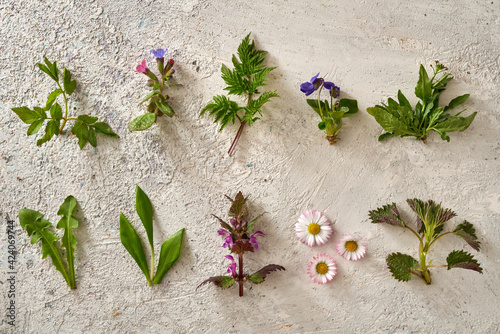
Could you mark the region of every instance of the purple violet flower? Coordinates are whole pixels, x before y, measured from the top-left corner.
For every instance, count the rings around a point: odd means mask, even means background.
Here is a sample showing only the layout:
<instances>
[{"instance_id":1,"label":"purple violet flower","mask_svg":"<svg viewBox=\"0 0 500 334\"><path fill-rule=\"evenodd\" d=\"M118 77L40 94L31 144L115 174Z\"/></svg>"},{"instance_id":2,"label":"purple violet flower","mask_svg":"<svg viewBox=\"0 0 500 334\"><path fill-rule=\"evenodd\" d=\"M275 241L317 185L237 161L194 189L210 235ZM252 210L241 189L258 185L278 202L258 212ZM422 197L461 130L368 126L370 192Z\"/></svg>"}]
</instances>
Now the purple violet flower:
<instances>
[{"instance_id":1,"label":"purple violet flower","mask_svg":"<svg viewBox=\"0 0 500 334\"><path fill-rule=\"evenodd\" d=\"M236 263L232 255L226 255L225 257L233 262L228 266L227 273L229 273L231 274L233 278L235 278L237 277L236 270Z\"/></svg>"},{"instance_id":2,"label":"purple violet flower","mask_svg":"<svg viewBox=\"0 0 500 334\"><path fill-rule=\"evenodd\" d=\"M151 49L150 51L154 56L156 59L160 59L164 58L164 56L167 51L167 49L155 49L157 50Z\"/></svg>"},{"instance_id":3,"label":"purple violet flower","mask_svg":"<svg viewBox=\"0 0 500 334\"><path fill-rule=\"evenodd\" d=\"M265 234L264 233L260 231L255 231L257 232L253 233L249 240L249 241L255 249L258 249L258 245L256 235L259 236L265 236Z\"/></svg>"},{"instance_id":4,"label":"purple violet flower","mask_svg":"<svg viewBox=\"0 0 500 334\"><path fill-rule=\"evenodd\" d=\"M307 96L311 95L312 93L321 87L324 81L322 78L318 78L319 74L320 73L317 74L311 78L310 82L305 82L300 85L300 90Z\"/></svg>"},{"instance_id":5,"label":"purple violet flower","mask_svg":"<svg viewBox=\"0 0 500 334\"><path fill-rule=\"evenodd\" d=\"M330 95L334 98L338 97L340 92L340 87L336 86L333 82L324 82L324 87L330 91Z\"/></svg>"}]
</instances>

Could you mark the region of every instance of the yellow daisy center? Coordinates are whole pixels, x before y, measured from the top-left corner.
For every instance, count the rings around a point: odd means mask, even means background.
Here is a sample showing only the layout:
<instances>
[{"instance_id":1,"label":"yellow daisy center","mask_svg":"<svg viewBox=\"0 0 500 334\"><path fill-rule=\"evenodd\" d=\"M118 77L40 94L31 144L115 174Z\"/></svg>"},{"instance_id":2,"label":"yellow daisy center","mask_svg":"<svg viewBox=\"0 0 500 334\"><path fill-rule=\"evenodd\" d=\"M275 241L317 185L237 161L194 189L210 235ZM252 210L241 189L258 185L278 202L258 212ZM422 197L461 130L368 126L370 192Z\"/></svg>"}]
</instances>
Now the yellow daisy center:
<instances>
[{"instance_id":1,"label":"yellow daisy center","mask_svg":"<svg viewBox=\"0 0 500 334\"><path fill-rule=\"evenodd\" d=\"M316 223L312 223L308 225L308 232L313 235L315 235L319 233L321 228L320 229L320 225Z\"/></svg>"},{"instance_id":2,"label":"yellow daisy center","mask_svg":"<svg viewBox=\"0 0 500 334\"><path fill-rule=\"evenodd\" d=\"M354 241L348 241L345 243L345 247L348 251L352 252L355 251L358 247L357 243Z\"/></svg>"},{"instance_id":3,"label":"yellow daisy center","mask_svg":"<svg viewBox=\"0 0 500 334\"><path fill-rule=\"evenodd\" d=\"M324 263L319 263L318 265L317 263L316 270L318 274L322 274L322 275L327 273L328 271L328 266Z\"/></svg>"}]
</instances>

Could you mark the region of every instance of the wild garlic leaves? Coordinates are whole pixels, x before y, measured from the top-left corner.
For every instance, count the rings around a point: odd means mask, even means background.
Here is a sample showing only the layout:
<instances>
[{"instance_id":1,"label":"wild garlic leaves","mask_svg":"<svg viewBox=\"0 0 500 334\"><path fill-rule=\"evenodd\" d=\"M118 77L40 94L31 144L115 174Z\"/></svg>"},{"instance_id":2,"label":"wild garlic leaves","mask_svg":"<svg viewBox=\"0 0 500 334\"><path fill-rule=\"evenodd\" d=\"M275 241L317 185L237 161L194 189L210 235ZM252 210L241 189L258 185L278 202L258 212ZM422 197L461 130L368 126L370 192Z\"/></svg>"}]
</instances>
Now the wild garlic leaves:
<instances>
[{"instance_id":1,"label":"wild garlic leaves","mask_svg":"<svg viewBox=\"0 0 500 334\"><path fill-rule=\"evenodd\" d=\"M138 265L146 277L149 287L153 284L160 284L164 276L180 256L184 228L180 229L162 244L156 274L154 270L155 260L153 237L153 210L151 201L138 185L136 188L136 210L146 231L147 236L150 247L151 258L148 271L148 264L141 239L133 227L122 213L120 213L120 237L123 245Z\"/></svg>"}]
</instances>

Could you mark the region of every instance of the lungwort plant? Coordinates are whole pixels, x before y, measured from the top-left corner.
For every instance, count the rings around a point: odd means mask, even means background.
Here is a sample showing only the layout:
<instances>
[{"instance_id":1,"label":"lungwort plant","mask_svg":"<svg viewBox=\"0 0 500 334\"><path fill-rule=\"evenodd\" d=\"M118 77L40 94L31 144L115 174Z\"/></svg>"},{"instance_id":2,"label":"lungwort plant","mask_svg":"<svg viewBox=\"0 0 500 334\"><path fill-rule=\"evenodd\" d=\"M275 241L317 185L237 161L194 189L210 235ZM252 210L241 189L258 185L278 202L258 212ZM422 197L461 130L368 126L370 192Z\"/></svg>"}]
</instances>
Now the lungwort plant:
<instances>
[{"instance_id":1,"label":"lungwort plant","mask_svg":"<svg viewBox=\"0 0 500 334\"><path fill-rule=\"evenodd\" d=\"M42 213L29 209L21 209L19 212L19 219L21 227L31 236L31 245L41 241L42 245L42 258L50 256L55 267L60 272L71 289L76 289L74 264L75 260L75 247L77 243L72 230L78 227L79 222L73 213L77 205L76 199L72 196L68 196L58 210L57 214L62 216L56 227L58 229L64 229L64 235L59 243L59 237L49 230L52 225L50 221L45 220ZM64 263L60 242L65 249L66 259Z\"/></svg>"},{"instance_id":2,"label":"lungwort plant","mask_svg":"<svg viewBox=\"0 0 500 334\"><path fill-rule=\"evenodd\" d=\"M375 210L369 212L372 223L383 223L408 229L419 239L419 261L408 255L400 253L393 253L388 256L386 260L390 271L395 278L400 281L409 281L413 275L419 277L427 284L431 284L431 277L429 268L435 267L460 268L469 269L482 273L482 269L476 259L469 253L462 250L455 250L450 253L446 260L448 264L433 264L432 260L427 262L427 257L429 254L431 246L438 240L447 235L455 235L465 240L471 247L477 251L480 249L480 243L477 239L473 225L466 221L456 226L453 231L443 232L445 222L456 216L452 210L443 208L438 204L431 200L424 202L418 199L408 199L407 203L417 215L416 222L416 229L409 226L401 217L398 209L395 203L389 204Z\"/></svg>"},{"instance_id":3,"label":"lungwort plant","mask_svg":"<svg viewBox=\"0 0 500 334\"><path fill-rule=\"evenodd\" d=\"M433 75L430 79L423 65L420 66L419 79L415 90L415 94L420 100L413 109L407 99L399 89L398 94L398 102L389 97L387 104L375 106L367 109L368 113L375 117L376 120L386 132L377 139L380 141L395 136L399 136L403 137L414 136L417 140L421 140L425 143L430 132L435 131L440 134L443 140L450 141L447 132L462 131L467 129L474 119L477 113L477 111L466 117L459 116L465 109L452 116L449 112L453 109L466 102L469 97L469 93L455 98L445 107L439 107L439 98L446 86L453 78L451 74L444 72L448 69L436 61Z\"/></svg>"},{"instance_id":4,"label":"lungwort plant","mask_svg":"<svg viewBox=\"0 0 500 334\"><path fill-rule=\"evenodd\" d=\"M309 106L318 114L321 119L318 125L318 128L325 131L326 137L331 146L341 139L337 136L342 126L342 119L358 112L357 100L348 99L332 100L337 98L340 94L340 88L332 82L324 81L323 77L318 79L319 73L308 82L302 83L300 87L301 91L307 96L311 95L314 91L319 90L317 99L308 99L306 100ZM320 96L323 88L328 90L330 97L330 103L327 99L321 101Z\"/></svg>"},{"instance_id":5,"label":"lungwort plant","mask_svg":"<svg viewBox=\"0 0 500 334\"><path fill-rule=\"evenodd\" d=\"M248 252L253 252L259 248L257 237L264 236L264 232L258 231L254 232L255 224L262 215L260 215L249 222L246 219L248 212L245 198L240 191L236 196L234 200L226 196L232 203L229 212L230 220L229 224L217 216L213 215L221 223L221 229L218 230L218 234L224 238L224 244L221 246L229 249L231 253L235 255L236 261L232 254L224 256L231 261L227 270L228 275L211 277L200 284L198 287L210 282L222 288L229 288L236 282L239 286L239 296L243 297L243 289L244 283L248 281L257 284L263 282L268 274L277 270L285 270L285 268L279 265L271 264L264 267L251 275L244 273L243 268L243 255Z\"/></svg>"},{"instance_id":6,"label":"lungwort plant","mask_svg":"<svg viewBox=\"0 0 500 334\"><path fill-rule=\"evenodd\" d=\"M172 118L175 114L173 109L168 103L169 97L166 93L166 89L170 86L175 84L168 82L176 70L173 69L174 59L169 59L165 65L164 56L168 49L152 49L151 52L154 56L156 60L158 70L160 75L160 79L147 67L145 59L141 64L136 67L136 72L145 74L149 79L147 83L148 86L153 87L153 89L139 104L149 101L147 108L148 112L134 119L129 125L129 129L132 131L138 131L145 130L152 126L156 121L158 117L165 115Z\"/></svg>"},{"instance_id":7,"label":"lungwort plant","mask_svg":"<svg viewBox=\"0 0 500 334\"><path fill-rule=\"evenodd\" d=\"M67 121L76 121L71 132L78 138L80 148L83 149L88 142L95 148L97 144L97 134L99 134L110 137L118 138L119 136L111 130L110 126L104 122L98 122L98 117L84 115L80 115L75 118L68 117L68 96L72 94L76 88L76 81L72 79L72 75L68 69L64 69L63 74L58 70L56 62L52 63L46 58L44 59L45 64L37 63L38 67L52 79L56 82L58 88L51 92L44 107L34 107L32 110L25 106L12 109L24 123L30 124L26 135L32 135L38 132L44 123L48 121L45 128L45 134L37 142L38 147L48 141L55 135L60 135L64 129ZM64 115L61 105L55 100L62 95L64 102ZM50 117L47 116L47 111L50 111Z\"/></svg>"},{"instance_id":8,"label":"lungwort plant","mask_svg":"<svg viewBox=\"0 0 500 334\"><path fill-rule=\"evenodd\" d=\"M121 242L140 268L146 277L149 287L153 284L160 284L164 276L180 256L184 228L179 230L162 244L156 274L154 269L155 263L155 259L153 237L153 210L151 202L147 195L143 192L141 188L136 186L136 210L141 220L146 232L150 247L151 258L150 263L150 268L148 271L148 265L142 243L141 239L138 235L133 227L122 213L120 213L120 234Z\"/></svg>"},{"instance_id":9,"label":"lungwort plant","mask_svg":"<svg viewBox=\"0 0 500 334\"><path fill-rule=\"evenodd\" d=\"M236 119L240 122L240 126L228 152L231 157L246 124L250 126L262 117L262 106L273 97L280 97L275 91L261 93L258 88L266 85L266 75L276 68L263 65L264 59L267 53L266 51L256 49L253 41L250 43L249 33L242 41L237 50L238 57L233 54L232 61L234 67L233 71L223 64L221 69L222 73L222 78L228 86L223 90L227 90L229 95L236 95L246 98L246 106L240 106L235 102L223 95L218 95L213 97L213 101L203 108L200 114L201 115L208 111L210 115L215 116L215 123L220 122L221 126L220 131L222 131L230 122L235 123Z\"/></svg>"}]
</instances>

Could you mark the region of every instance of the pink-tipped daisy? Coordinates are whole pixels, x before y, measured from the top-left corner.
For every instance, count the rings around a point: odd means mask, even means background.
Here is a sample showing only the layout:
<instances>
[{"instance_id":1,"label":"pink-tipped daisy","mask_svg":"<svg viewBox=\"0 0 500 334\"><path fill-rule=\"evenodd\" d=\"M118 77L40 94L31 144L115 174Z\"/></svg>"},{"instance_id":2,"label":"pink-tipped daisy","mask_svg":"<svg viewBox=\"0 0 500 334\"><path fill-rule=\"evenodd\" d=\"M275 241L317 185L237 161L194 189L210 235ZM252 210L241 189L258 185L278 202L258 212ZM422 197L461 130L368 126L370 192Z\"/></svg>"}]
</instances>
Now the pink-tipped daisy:
<instances>
[{"instance_id":1,"label":"pink-tipped daisy","mask_svg":"<svg viewBox=\"0 0 500 334\"><path fill-rule=\"evenodd\" d=\"M319 284L324 284L332 280L336 275L336 263L331 256L324 253L315 256L311 262L308 267L308 272L311 278L311 280Z\"/></svg>"},{"instance_id":2,"label":"pink-tipped daisy","mask_svg":"<svg viewBox=\"0 0 500 334\"><path fill-rule=\"evenodd\" d=\"M330 220L321 212L316 210L308 210L299 217L298 221L295 225L295 229L297 236L301 242L306 244L311 247L324 244L328 239L331 235L333 231Z\"/></svg>"},{"instance_id":3,"label":"pink-tipped daisy","mask_svg":"<svg viewBox=\"0 0 500 334\"><path fill-rule=\"evenodd\" d=\"M350 234L345 234L339 241L336 247L338 254L342 256L348 260L356 261L364 257L366 253L367 247L366 249L366 244L360 237L354 236Z\"/></svg>"}]
</instances>

